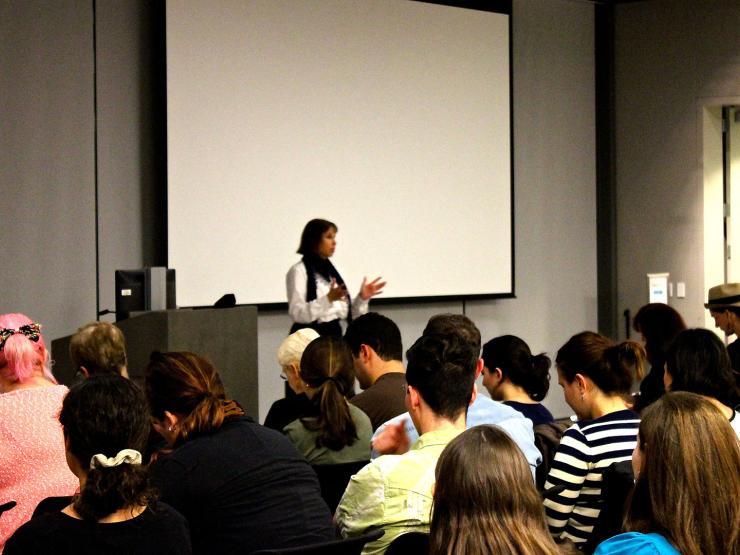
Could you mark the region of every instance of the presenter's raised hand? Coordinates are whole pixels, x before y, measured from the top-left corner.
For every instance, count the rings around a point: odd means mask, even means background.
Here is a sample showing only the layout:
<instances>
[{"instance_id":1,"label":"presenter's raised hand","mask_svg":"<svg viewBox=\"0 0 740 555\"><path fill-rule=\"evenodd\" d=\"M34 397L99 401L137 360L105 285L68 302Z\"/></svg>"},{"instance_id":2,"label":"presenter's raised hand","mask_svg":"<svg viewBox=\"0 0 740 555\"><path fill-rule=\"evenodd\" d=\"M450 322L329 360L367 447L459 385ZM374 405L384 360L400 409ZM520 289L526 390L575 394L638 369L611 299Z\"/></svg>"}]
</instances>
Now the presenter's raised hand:
<instances>
[{"instance_id":1,"label":"presenter's raised hand","mask_svg":"<svg viewBox=\"0 0 740 555\"><path fill-rule=\"evenodd\" d=\"M365 276L360 289L360 297L366 301L375 296L382 293L383 289L387 282L381 281L382 277L378 277L368 283Z\"/></svg>"},{"instance_id":2,"label":"presenter's raised hand","mask_svg":"<svg viewBox=\"0 0 740 555\"><path fill-rule=\"evenodd\" d=\"M347 293L346 286L344 285L337 284L336 279L332 278L329 291L327 295L330 302L336 301L346 297Z\"/></svg>"}]
</instances>

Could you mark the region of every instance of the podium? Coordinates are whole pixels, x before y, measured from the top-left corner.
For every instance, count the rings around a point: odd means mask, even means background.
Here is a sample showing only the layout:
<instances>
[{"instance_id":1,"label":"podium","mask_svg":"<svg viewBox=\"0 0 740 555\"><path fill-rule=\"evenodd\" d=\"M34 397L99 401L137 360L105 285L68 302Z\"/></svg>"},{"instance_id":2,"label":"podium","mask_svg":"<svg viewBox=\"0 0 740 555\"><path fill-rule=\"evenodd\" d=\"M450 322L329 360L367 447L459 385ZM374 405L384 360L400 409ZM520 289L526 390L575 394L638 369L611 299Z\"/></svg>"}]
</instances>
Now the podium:
<instances>
[{"instance_id":1,"label":"podium","mask_svg":"<svg viewBox=\"0 0 740 555\"><path fill-rule=\"evenodd\" d=\"M123 331L126 341L129 375L134 381L143 382L143 373L152 351L192 351L210 360L216 366L224 385L227 397L239 402L249 416L257 418L258 412L257 310L253 305L220 309L184 309L143 312L115 324ZM69 345L72 335L52 341L53 373L60 383L71 385L79 378L69 356Z\"/></svg>"}]
</instances>

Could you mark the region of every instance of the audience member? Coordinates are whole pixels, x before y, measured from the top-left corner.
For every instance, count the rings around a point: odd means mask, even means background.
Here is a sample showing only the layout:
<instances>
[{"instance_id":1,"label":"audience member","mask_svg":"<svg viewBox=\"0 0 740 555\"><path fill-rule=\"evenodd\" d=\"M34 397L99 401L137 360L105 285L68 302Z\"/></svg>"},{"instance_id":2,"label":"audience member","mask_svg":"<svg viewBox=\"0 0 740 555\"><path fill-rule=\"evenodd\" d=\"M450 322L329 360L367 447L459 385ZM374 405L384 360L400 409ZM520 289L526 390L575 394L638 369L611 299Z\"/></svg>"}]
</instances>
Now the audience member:
<instances>
[{"instance_id":1,"label":"audience member","mask_svg":"<svg viewBox=\"0 0 740 555\"><path fill-rule=\"evenodd\" d=\"M485 424L495 424L505 430L517 444L526 457L534 475L536 467L543 460L539 451L535 446L532 423L517 410L479 394L474 399L467 412L467 427ZM377 430L373 437L373 455L399 452L418 439L419 435L408 412L389 420ZM430 318L423 333L425 335L433 333L456 335L468 344L476 353L480 353L481 343L480 332L473 322L462 314L440 314ZM476 380L483 367L483 359L478 359L476 370Z\"/></svg>"},{"instance_id":2,"label":"audience member","mask_svg":"<svg viewBox=\"0 0 740 555\"><path fill-rule=\"evenodd\" d=\"M141 452L147 440L150 422L144 395L135 384L119 375L97 375L73 387L65 398L59 419L64 429L64 441L69 469L79 478L80 492L62 511L35 518L18 529L6 544L5 555L28 553L65 554L131 553L150 554L191 554L188 526L185 519L170 506L154 501L155 495L149 483L147 469L141 465Z\"/></svg>"},{"instance_id":3,"label":"audience member","mask_svg":"<svg viewBox=\"0 0 740 555\"><path fill-rule=\"evenodd\" d=\"M343 536L348 537L360 535L381 528L385 533L380 539L366 544L363 554L383 553L394 538L407 531L428 531L436 462L446 444L465 429L466 409L475 393L474 386L476 363L479 353L457 335L425 334L407 352L407 386L406 401L411 418L421 435L408 452L400 455L388 455L377 458L352 477L336 511L336 521Z\"/></svg>"},{"instance_id":4,"label":"audience member","mask_svg":"<svg viewBox=\"0 0 740 555\"><path fill-rule=\"evenodd\" d=\"M317 478L309 465L282 434L254 423L235 401L227 399L220 377L212 364L196 354L185 352L162 353L154 352L145 370L146 390L154 426L173 449L170 453L159 457L152 469L155 484L159 486L162 500L181 512L189 522L194 553L250 553L255 550L302 545L333 539L334 531L329 510L321 497Z\"/></svg>"},{"instance_id":5,"label":"audience member","mask_svg":"<svg viewBox=\"0 0 740 555\"><path fill-rule=\"evenodd\" d=\"M363 392L353 397L351 403L363 410L370 418L374 432L383 423L400 414L406 412L404 397L405 375L401 334L397 325L390 319L377 313L371 312L352 321L348 327L344 337L351 348L356 375Z\"/></svg>"},{"instance_id":6,"label":"audience member","mask_svg":"<svg viewBox=\"0 0 740 555\"><path fill-rule=\"evenodd\" d=\"M597 548L596 555L677 555L740 554L740 451L737 440L725 417L707 400L693 393L667 393L643 412L639 430L639 440L632 457L636 484L628 506L624 533L607 540Z\"/></svg>"},{"instance_id":7,"label":"audience member","mask_svg":"<svg viewBox=\"0 0 740 555\"><path fill-rule=\"evenodd\" d=\"M683 318L676 310L663 303L652 303L642 306L634 317L633 324L635 330L642 335L645 347L647 359L650 365L650 370L640 384L640 393L635 402L634 409L639 413L650 404L662 396L665 391L663 381L663 372L666 354L671 344L677 335L686 328Z\"/></svg>"},{"instance_id":8,"label":"audience member","mask_svg":"<svg viewBox=\"0 0 740 555\"><path fill-rule=\"evenodd\" d=\"M326 336L315 340L306 347L300 362L300 377L303 381L306 394L313 404L310 415L295 420L284 428L284 432L311 465L338 464L369 460L372 429L369 417L361 410L347 402L346 395L353 389L355 380L351 352L345 342L340 337Z\"/></svg>"},{"instance_id":9,"label":"audience member","mask_svg":"<svg viewBox=\"0 0 740 555\"><path fill-rule=\"evenodd\" d=\"M588 542L602 507L601 491L602 471L612 463L629 460L635 446L639 416L627 408L625 399L629 395L634 375L641 378L644 364L644 350L640 344L630 341L617 344L602 335L591 332L582 332L570 338L557 354L558 383L562 386L566 402L575 412L579 421L567 430L561 440L545 485L545 506L550 533L558 539L570 539L578 545Z\"/></svg>"},{"instance_id":10,"label":"audience member","mask_svg":"<svg viewBox=\"0 0 740 555\"><path fill-rule=\"evenodd\" d=\"M97 374L108 373L119 374L128 379L126 350L124 336L121 330L115 325L105 322L91 322L80 328L71 338L69 350L72 361L75 367L86 377Z\"/></svg>"},{"instance_id":11,"label":"audience member","mask_svg":"<svg viewBox=\"0 0 740 555\"><path fill-rule=\"evenodd\" d=\"M305 393L303 383L300 377L300 361L306 346L320 336L317 331L309 328L303 328L291 334L282 341L277 352L277 359L281 369L281 377L287 384L292 394L288 393L285 398L275 401L270 408L264 422L265 426L282 432L285 426L308 413L312 406Z\"/></svg>"},{"instance_id":12,"label":"audience member","mask_svg":"<svg viewBox=\"0 0 740 555\"><path fill-rule=\"evenodd\" d=\"M0 504L14 500L18 505L3 513L0 519L0 553L5 542L16 529L30 518L36 505L46 497L72 495L77 490L78 480L69 470L65 458L62 428L57 419L67 388L58 384L51 373L49 356L39 324L21 314L0 315Z\"/></svg>"},{"instance_id":13,"label":"audience member","mask_svg":"<svg viewBox=\"0 0 740 555\"><path fill-rule=\"evenodd\" d=\"M671 391L686 391L702 395L715 405L730 422L732 427L740 439L740 414L732 408L737 398L737 390L730 365L730 361L726 348L718 337L711 331L699 328L686 330L678 335L668 352L664 373L665 389Z\"/></svg>"},{"instance_id":14,"label":"audience member","mask_svg":"<svg viewBox=\"0 0 740 555\"><path fill-rule=\"evenodd\" d=\"M736 340L727 347L736 383L740 388L740 340L737 339L740 335L740 283L727 283L711 287L708 293L708 301L704 306L709 310L717 328L721 329L727 336L735 335Z\"/></svg>"},{"instance_id":15,"label":"audience member","mask_svg":"<svg viewBox=\"0 0 740 555\"><path fill-rule=\"evenodd\" d=\"M517 553L533 555L550 555L557 553L558 549L548 532L541 500L532 482L528 464L520 450L507 434L496 426L484 425L470 428L451 441L445 448L438 460L435 474L436 478L430 536L430 555L507 555Z\"/></svg>"},{"instance_id":16,"label":"audience member","mask_svg":"<svg viewBox=\"0 0 740 555\"><path fill-rule=\"evenodd\" d=\"M483 383L493 399L512 407L531 420L534 426L551 423L554 419L550 411L540 403L547 395L550 377L549 372L551 361L544 353L533 356L528 345L521 339L512 335L504 335L491 340L483 346L482 357L484 366L482 371Z\"/></svg>"}]
</instances>

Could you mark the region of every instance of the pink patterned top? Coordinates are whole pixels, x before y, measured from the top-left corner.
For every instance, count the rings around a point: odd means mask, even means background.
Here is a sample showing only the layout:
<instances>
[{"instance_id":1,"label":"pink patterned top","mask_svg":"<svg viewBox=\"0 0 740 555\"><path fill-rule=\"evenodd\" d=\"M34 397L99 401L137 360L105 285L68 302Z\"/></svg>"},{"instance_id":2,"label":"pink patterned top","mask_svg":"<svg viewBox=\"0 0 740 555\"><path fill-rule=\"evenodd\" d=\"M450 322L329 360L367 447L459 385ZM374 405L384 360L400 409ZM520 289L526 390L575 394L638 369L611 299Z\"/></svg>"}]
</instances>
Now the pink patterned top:
<instances>
[{"instance_id":1,"label":"pink patterned top","mask_svg":"<svg viewBox=\"0 0 740 555\"><path fill-rule=\"evenodd\" d=\"M21 389L0 395L0 503L15 500L18 506L0 515L0 554L6 541L18 527L30 519L37 504L46 497L72 495L79 489L79 480L67 467L62 429L58 417L67 388L60 385Z\"/></svg>"}]
</instances>

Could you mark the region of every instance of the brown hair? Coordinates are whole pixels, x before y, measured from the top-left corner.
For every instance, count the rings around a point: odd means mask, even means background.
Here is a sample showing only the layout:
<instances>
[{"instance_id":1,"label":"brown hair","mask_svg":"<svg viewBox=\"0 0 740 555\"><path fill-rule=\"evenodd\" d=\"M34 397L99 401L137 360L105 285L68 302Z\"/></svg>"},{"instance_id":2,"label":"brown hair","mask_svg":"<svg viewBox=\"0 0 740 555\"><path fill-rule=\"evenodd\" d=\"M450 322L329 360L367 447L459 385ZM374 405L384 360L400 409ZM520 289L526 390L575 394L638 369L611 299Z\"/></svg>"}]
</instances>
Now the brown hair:
<instances>
[{"instance_id":1,"label":"brown hair","mask_svg":"<svg viewBox=\"0 0 740 555\"><path fill-rule=\"evenodd\" d=\"M727 419L711 402L696 394L685 392L673 392L667 394L644 410L639 430L640 448L642 452L642 464L628 508L624 529L644 533L655 532L663 534L682 555L700 555L706 553L740 553L740 450L737 437Z\"/></svg>"},{"instance_id":2,"label":"brown hair","mask_svg":"<svg viewBox=\"0 0 740 555\"><path fill-rule=\"evenodd\" d=\"M514 553L533 555L550 555L559 551L548 532L542 502L535 488L529 466L523 454L510 437L497 426L483 425L468 429L450 442L441 454L436 467L436 481L430 531L430 555L462 555L466 554L507 555Z\"/></svg>"},{"instance_id":3,"label":"brown hair","mask_svg":"<svg viewBox=\"0 0 740 555\"><path fill-rule=\"evenodd\" d=\"M91 322L80 328L71 339L69 349L71 359L76 368L84 367L90 375L101 373L112 373L121 374L127 364L125 341L122 331L114 325L106 322Z\"/></svg>"},{"instance_id":4,"label":"brown hair","mask_svg":"<svg viewBox=\"0 0 740 555\"><path fill-rule=\"evenodd\" d=\"M171 352L167 353L153 352L145 369L145 389L152 416L163 420L165 411L184 416L178 427L178 436L175 443L180 443L198 435L211 433L219 429L226 417L244 415L244 411L235 401L226 399L222 382L216 369L210 361L192 352Z\"/></svg>"},{"instance_id":5,"label":"brown hair","mask_svg":"<svg viewBox=\"0 0 740 555\"><path fill-rule=\"evenodd\" d=\"M644 349L638 342L626 341L617 344L607 337L594 332L585 331L571 337L557 352L556 365L568 382L573 382L577 373L590 378L599 389L606 394L629 394L634 378L641 379L644 373L645 355Z\"/></svg>"},{"instance_id":6,"label":"brown hair","mask_svg":"<svg viewBox=\"0 0 740 555\"><path fill-rule=\"evenodd\" d=\"M317 447L325 446L333 450L339 450L348 445L352 445L357 438L356 428L350 413L346 397L352 390L355 378L353 360L349 346L339 337L322 336L309 343L302 356L300 364L300 376L307 385L317 390L314 399L318 407L318 415L314 418L305 418L301 420L307 429L319 432L316 441Z\"/></svg>"}]
</instances>

